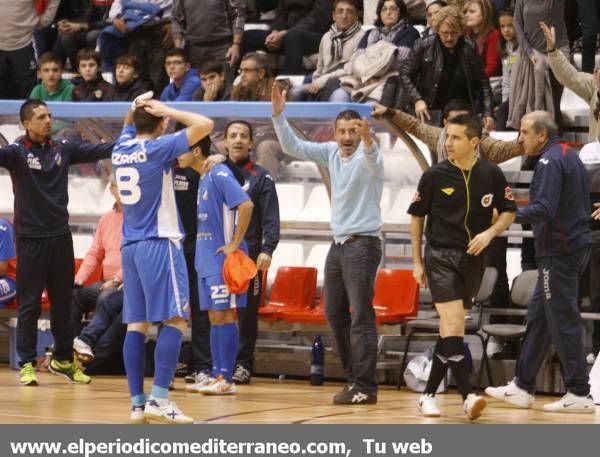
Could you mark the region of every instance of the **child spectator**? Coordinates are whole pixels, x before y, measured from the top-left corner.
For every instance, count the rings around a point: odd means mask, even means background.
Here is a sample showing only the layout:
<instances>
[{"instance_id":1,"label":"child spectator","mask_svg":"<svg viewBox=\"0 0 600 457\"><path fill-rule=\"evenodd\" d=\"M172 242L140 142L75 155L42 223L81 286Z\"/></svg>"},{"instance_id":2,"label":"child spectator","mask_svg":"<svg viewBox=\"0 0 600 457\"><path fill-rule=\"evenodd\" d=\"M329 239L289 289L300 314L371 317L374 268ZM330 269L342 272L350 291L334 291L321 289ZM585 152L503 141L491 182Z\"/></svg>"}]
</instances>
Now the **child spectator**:
<instances>
[{"instance_id":1,"label":"child spectator","mask_svg":"<svg viewBox=\"0 0 600 457\"><path fill-rule=\"evenodd\" d=\"M511 77L513 68L517 60L518 56L517 52L518 46L513 20L514 11L509 9L500 11L499 16L499 21L501 36L499 46L502 62L502 80L501 103L496 109L496 128L501 131L506 129L506 123L508 115L508 110L509 98L511 90Z\"/></svg>"},{"instance_id":2,"label":"child spectator","mask_svg":"<svg viewBox=\"0 0 600 457\"><path fill-rule=\"evenodd\" d=\"M494 13L493 6L489 0L471 0L466 3L463 12L465 19L467 30L467 35L475 41L480 55L483 61L485 72L488 77L499 76L501 68L501 61L498 48L498 44L500 39L500 32L494 25Z\"/></svg>"},{"instance_id":3,"label":"child spectator","mask_svg":"<svg viewBox=\"0 0 600 457\"><path fill-rule=\"evenodd\" d=\"M231 88L226 79L226 75L224 69L224 65L217 60L206 60L201 66L199 70L199 74L202 86L195 92L192 98L193 101L228 101L231 97Z\"/></svg>"},{"instance_id":4,"label":"child spectator","mask_svg":"<svg viewBox=\"0 0 600 457\"><path fill-rule=\"evenodd\" d=\"M77 53L76 64L81 77L74 79L75 87L73 90L73 101L107 101L111 99L114 87L111 84L104 80L100 72L101 64L100 54L92 49L87 48L81 50Z\"/></svg>"},{"instance_id":5,"label":"child spectator","mask_svg":"<svg viewBox=\"0 0 600 457\"><path fill-rule=\"evenodd\" d=\"M116 59L116 71L115 73L116 81L110 101L133 101L139 95L151 90L151 84L140 77L141 68L139 59L133 55L127 54Z\"/></svg>"},{"instance_id":6,"label":"child spectator","mask_svg":"<svg viewBox=\"0 0 600 457\"><path fill-rule=\"evenodd\" d=\"M38 59L38 76L42 82L34 87L29 96L30 99L34 99L46 101L72 101L73 84L69 81L62 78L62 72L63 68L62 59L56 54L52 52L46 52Z\"/></svg>"},{"instance_id":7,"label":"child spectator","mask_svg":"<svg viewBox=\"0 0 600 457\"><path fill-rule=\"evenodd\" d=\"M174 48L166 53L164 64L166 72L172 82L164 88L160 97L160 101L164 102L173 101L191 101L194 94L201 86L201 82L195 69L192 70L187 53L182 49Z\"/></svg>"}]
</instances>

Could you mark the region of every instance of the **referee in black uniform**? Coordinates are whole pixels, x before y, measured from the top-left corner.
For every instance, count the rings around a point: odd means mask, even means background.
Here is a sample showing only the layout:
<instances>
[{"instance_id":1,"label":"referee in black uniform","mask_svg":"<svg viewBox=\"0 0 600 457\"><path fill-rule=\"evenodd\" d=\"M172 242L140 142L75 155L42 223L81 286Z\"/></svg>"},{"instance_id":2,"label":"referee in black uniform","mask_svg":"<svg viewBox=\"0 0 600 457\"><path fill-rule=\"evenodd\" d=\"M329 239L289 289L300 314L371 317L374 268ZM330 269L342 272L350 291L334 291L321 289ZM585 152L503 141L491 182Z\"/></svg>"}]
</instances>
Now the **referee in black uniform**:
<instances>
[{"instance_id":1,"label":"referee in black uniform","mask_svg":"<svg viewBox=\"0 0 600 457\"><path fill-rule=\"evenodd\" d=\"M448 121L446 145L448 152L448 159L430 168L422 176L408 213L412 215L411 222L411 237L413 256L413 275L421 286L426 286L426 276L433 300L440 317L440 336L436 343L431 371L424 394L419 399L419 409L424 416L435 417L440 415L434 396L448 368L451 367L459 392L463 399L465 412L470 419L477 419L485 406L483 398L472 393L464 347L464 329L465 308L469 308L478 289L485 267L484 251L492 239L502 233L514 220L516 209L512 193L500 168L494 164L478 157L477 150L481 135L481 124L478 118L463 113ZM427 215L425 259L423 263L421 246L424 224ZM498 210L499 216L492 226L493 209Z\"/></svg>"},{"instance_id":2,"label":"referee in black uniform","mask_svg":"<svg viewBox=\"0 0 600 457\"><path fill-rule=\"evenodd\" d=\"M55 343L54 355L49 367L50 371L65 377L72 383L88 383L92 380L73 362L72 351L73 331L71 327L70 308L74 274L74 258L72 238L69 227L68 200L68 172L70 165L96 161L109 158L113 147L113 143L95 145L85 144L75 144L64 139L52 139L50 135L52 122L51 112L43 101L29 100L20 107L20 119L26 130L26 135L18 139L13 144L0 148L0 166L8 169L11 175L15 197L14 202L14 224L16 235L17 259L17 297L19 308L17 331L17 350L20 361L20 384L25 385L38 385L35 373L37 336L37 321L41 312L41 294L46 287L51 303L51 327Z\"/></svg>"}]
</instances>

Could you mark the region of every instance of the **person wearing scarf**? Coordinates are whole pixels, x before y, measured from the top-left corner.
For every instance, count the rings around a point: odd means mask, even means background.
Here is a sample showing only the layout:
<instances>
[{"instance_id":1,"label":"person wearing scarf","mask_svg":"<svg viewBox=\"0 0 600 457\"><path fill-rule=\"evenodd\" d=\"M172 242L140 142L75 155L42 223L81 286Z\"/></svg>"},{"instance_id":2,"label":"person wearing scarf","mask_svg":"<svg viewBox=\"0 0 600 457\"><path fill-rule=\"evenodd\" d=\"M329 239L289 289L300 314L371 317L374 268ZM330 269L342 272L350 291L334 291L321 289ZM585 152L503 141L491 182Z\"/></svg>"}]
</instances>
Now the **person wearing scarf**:
<instances>
[{"instance_id":1,"label":"person wearing scarf","mask_svg":"<svg viewBox=\"0 0 600 457\"><path fill-rule=\"evenodd\" d=\"M356 0L336 0L333 5L332 17L334 21L329 30L323 37L320 42L317 67L312 76L312 82L293 88L290 95L291 99L297 101L305 101L309 100L328 101L333 91L339 87L339 76L344 74L344 66L356 50L358 45L364 34L361 28L361 24L358 18L358 4Z\"/></svg>"}]
</instances>

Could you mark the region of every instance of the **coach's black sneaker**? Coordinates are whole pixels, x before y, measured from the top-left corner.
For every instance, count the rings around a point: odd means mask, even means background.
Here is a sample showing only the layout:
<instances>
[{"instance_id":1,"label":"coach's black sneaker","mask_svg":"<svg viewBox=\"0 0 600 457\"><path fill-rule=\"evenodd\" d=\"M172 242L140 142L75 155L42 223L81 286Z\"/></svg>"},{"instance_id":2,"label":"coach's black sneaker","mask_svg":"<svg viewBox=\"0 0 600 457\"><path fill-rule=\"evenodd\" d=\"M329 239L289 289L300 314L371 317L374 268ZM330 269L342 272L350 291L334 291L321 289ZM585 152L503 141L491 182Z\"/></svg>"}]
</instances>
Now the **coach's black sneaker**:
<instances>
[{"instance_id":1,"label":"coach's black sneaker","mask_svg":"<svg viewBox=\"0 0 600 457\"><path fill-rule=\"evenodd\" d=\"M353 388L345 389L339 393L335 395L333 399L333 403L337 405L361 405L376 404L377 400L377 396L366 393L355 387L351 387Z\"/></svg>"},{"instance_id":2,"label":"coach's black sneaker","mask_svg":"<svg viewBox=\"0 0 600 457\"><path fill-rule=\"evenodd\" d=\"M237 365L234 373L232 379L235 384L241 385L250 384L251 380L251 375L250 371L241 365Z\"/></svg>"}]
</instances>

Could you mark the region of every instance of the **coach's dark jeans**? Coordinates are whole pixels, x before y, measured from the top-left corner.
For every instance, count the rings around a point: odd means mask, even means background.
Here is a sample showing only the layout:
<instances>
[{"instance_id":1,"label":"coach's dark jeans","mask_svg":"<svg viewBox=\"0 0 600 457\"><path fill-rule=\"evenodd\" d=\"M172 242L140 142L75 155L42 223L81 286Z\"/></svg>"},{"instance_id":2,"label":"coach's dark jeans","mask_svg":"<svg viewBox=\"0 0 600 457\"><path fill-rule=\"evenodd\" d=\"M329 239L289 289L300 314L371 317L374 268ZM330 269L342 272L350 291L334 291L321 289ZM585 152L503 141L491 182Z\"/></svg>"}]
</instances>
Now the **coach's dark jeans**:
<instances>
[{"instance_id":1,"label":"coach's dark jeans","mask_svg":"<svg viewBox=\"0 0 600 457\"><path fill-rule=\"evenodd\" d=\"M367 394L376 395L377 391L376 366L377 350L377 333L374 308L372 304L375 278L382 254L381 241L375 237L361 237L353 241L348 241L343 244L332 243L326 260L324 281L325 287L325 314L334 334L343 367L348 377L348 382Z\"/></svg>"},{"instance_id":2,"label":"coach's dark jeans","mask_svg":"<svg viewBox=\"0 0 600 457\"><path fill-rule=\"evenodd\" d=\"M74 258L71 232L62 235L43 238L17 238L17 297L19 305L17 329L17 351L21 366L28 362L36 364L37 322L41 313L41 297L43 290L47 289L50 302L51 328L55 343L54 357L61 361L72 360L72 344L73 336L71 314L71 300L74 276Z\"/></svg>"},{"instance_id":3,"label":"coach's dark jeans","mask_svg":"<svg viewBox=\"0 0 600 457\"><path fill-rule=\"evenodd\" d=\"M551 343L553 343L562 366L565 385L568 391L576 395L589 395L589 381L582 337L582 321L578 304L578 289L580 279L587 265L590 255L590 248L586 247L570 255L537 258L539 275L534 294L528 307L526 334L519 362L517 385L530 393L534 393L537 374L543 363Z\"/></svg>"}]
</instances>

